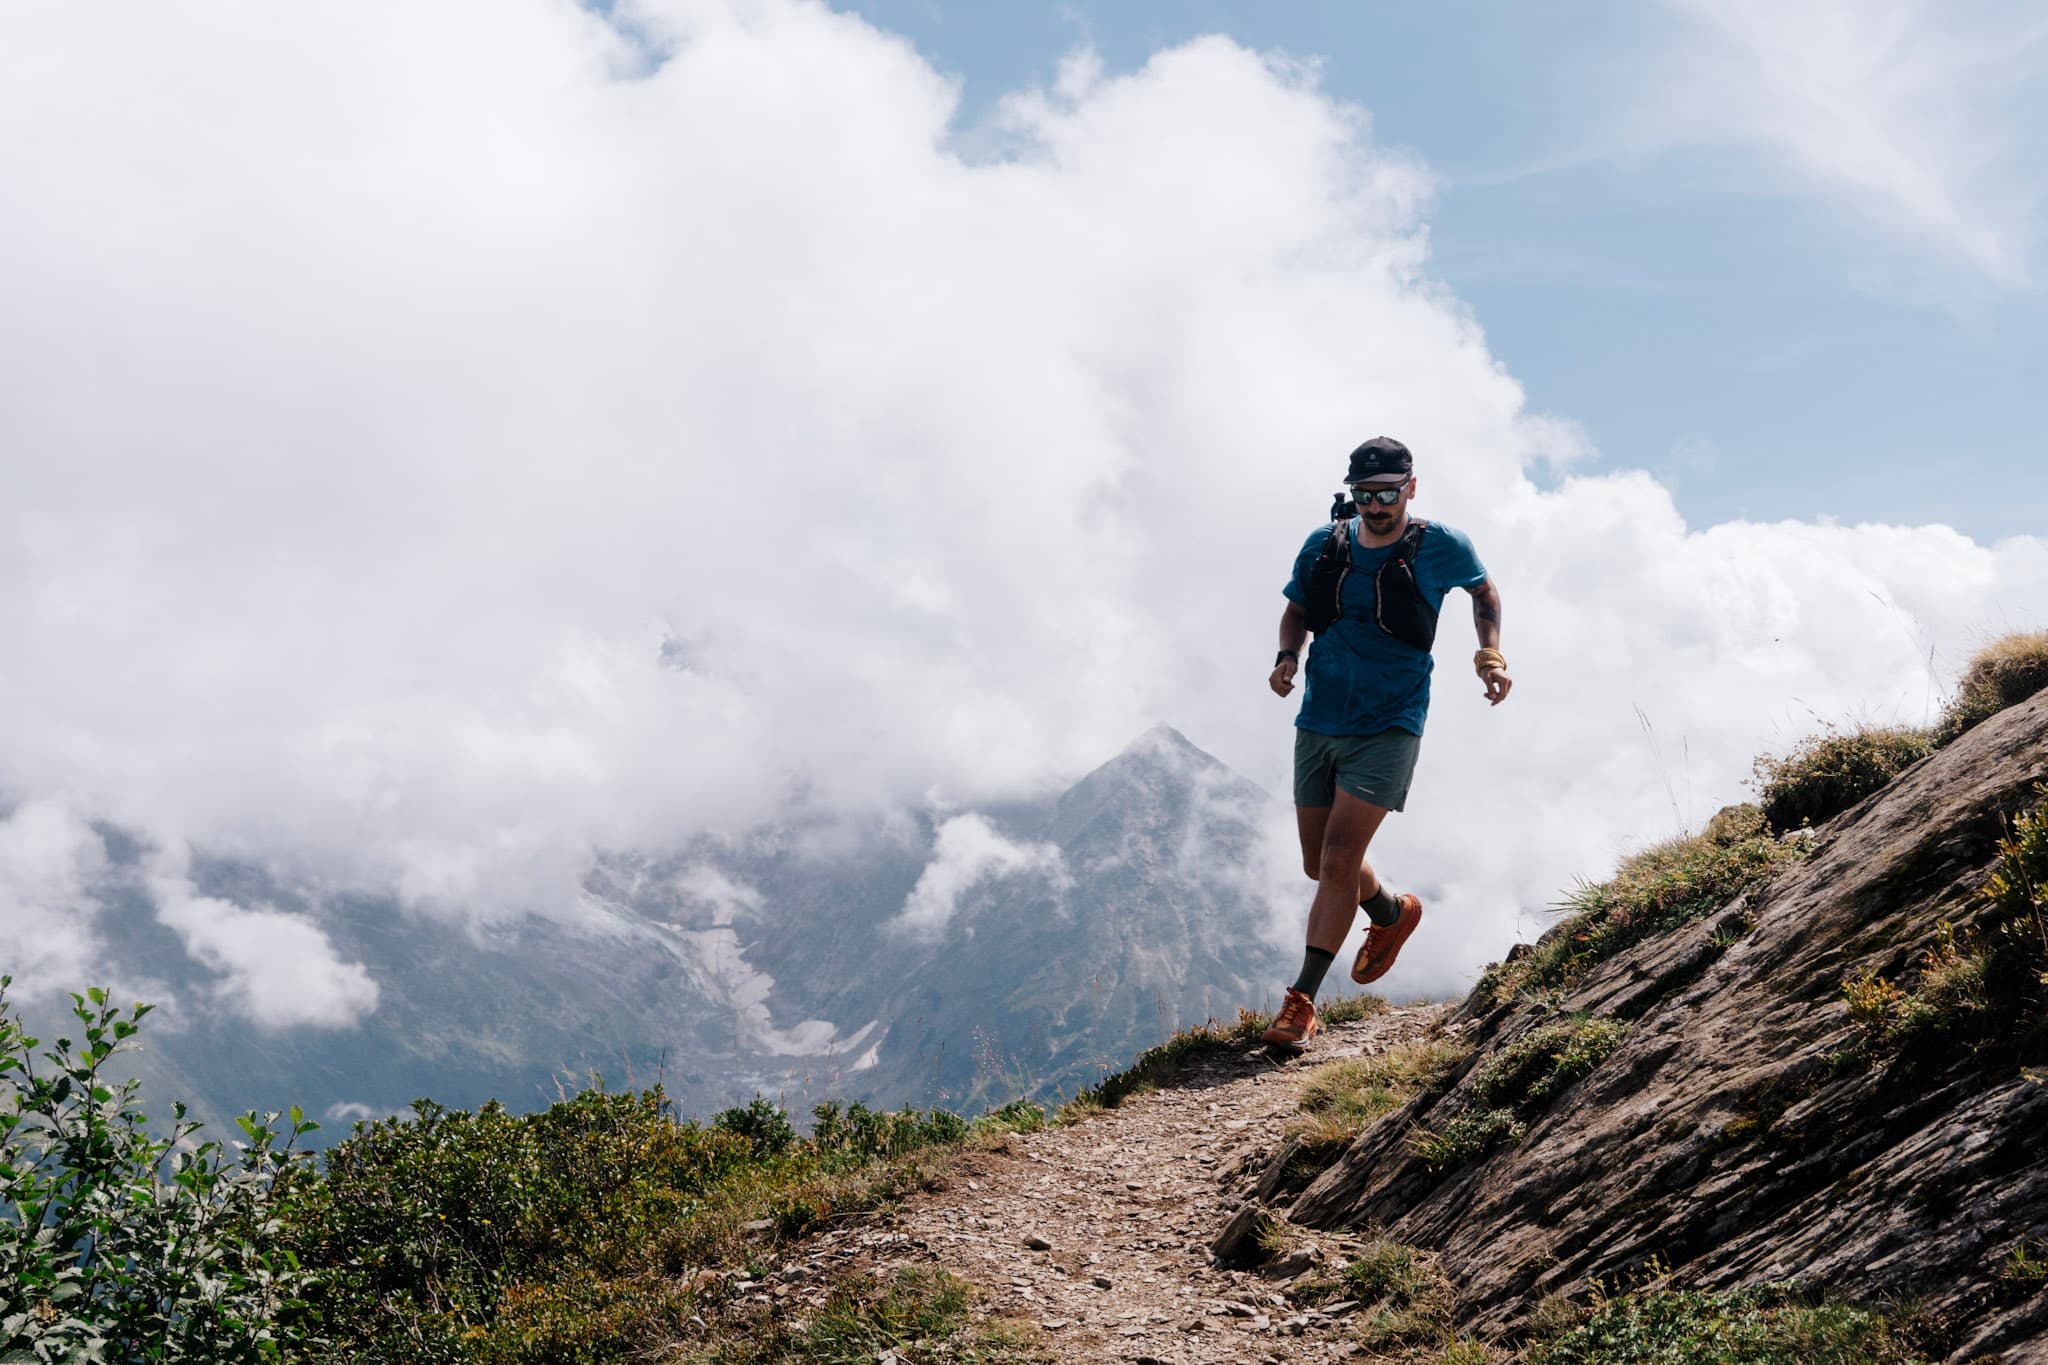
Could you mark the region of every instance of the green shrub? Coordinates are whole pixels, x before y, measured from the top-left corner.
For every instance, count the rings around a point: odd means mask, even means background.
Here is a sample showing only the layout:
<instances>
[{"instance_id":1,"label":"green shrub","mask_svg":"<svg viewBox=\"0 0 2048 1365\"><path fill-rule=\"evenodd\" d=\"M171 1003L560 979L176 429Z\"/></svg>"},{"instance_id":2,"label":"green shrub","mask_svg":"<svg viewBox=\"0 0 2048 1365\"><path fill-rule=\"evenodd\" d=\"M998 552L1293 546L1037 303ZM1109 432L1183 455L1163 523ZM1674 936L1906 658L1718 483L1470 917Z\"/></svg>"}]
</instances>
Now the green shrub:
<instances>
[{"instance_id":1,"label":"green shrub","mask_svg":"<svg viewBox=\"0 0 2048 1365\"><path fill-rule=\"evenodd\" d=\"M611 1279L579 1268L547 1282L516 1284L507 1290L488 1329L469 1332L462 1342L463 1359L480 1365L613 1365L621 1360L656 1359L687 1334L696 1298L683 1284L656 1274Z\"/></svg>"},{"instance_id":2,"label":"green shrub","mask_svg":"<svg viewBox=\"0 0 2048 1365\"><path fill-rule=\"evenodd\" d=\"M1850 732L1832 731L1805 739L1784 756L1761 755L1755 762L1753 781L1759 793L1763 814L1773 830L1780 832L1822 824L1886 785L1896 774L1933 751L1933 738L1929 732L1902 727L1865 727Z\"/></svg>"},{"instance_id":3,"label":"green shrub","mask_svg":"<svg viewBox=\"0 0 2048 1365\"><path fill-rule=\"evenodd\" d=\"M1437 1129L1418 1128L1408 1135L1411 1152L1430 1166L1441 1169L1452 1169L1466 1165L1496 1147L1518 1143L1527 1134L1526 1126L1510 1108L1479 1108L1461 1112Z\"/></svg>"},{"instance_id":4,"label":"green shrub","mask_svg":"<svg viewBox=\"0 0 2048 1365\"><path fill-rule=\"evenodd\" d=\"M948 1111L907 1109L896 1113L873 1112L860 1102L844 1107L833 1100L814 1107L811 1150L827 1169L843 1169L878 1159L903 1155L922 1148L953 1145L963 1141L971 1129L968 1121Z\"/></svg>"},{"instance_id":5,"label":"green shrub","mask_svg":"<svg viewBox=\"0 0 2048 1365\"><path fill-rule=\"evenodd\" d=\"M323 1270L319 1291L310 1296L327 1335L356 1358L451 1361L463 1358L463 1342L490 1331L508 1292L583 1272L611 1276L633 1274L658 1229L689 1216L716 1183L753 1159L749 1140L737 1133L675 1122L668 1099L658 1090L635 1095L588 1091L537 1114L512 1115L494 1101L471 1114L418 1100L409 1116L362 1125L328 1152L326 1179L294 1207L290 1228L305 1263Z\"/></svg>"},{"instance_id":6,"label":"green shrub","mask_svg":"<svg viewBox=\"0 0 2048 1365\"><path fill-rule=\"evenodd\" d=\"M1581 1014L1555 1020L1529 1031L1491 1056L1473 1080L1473 1094L1485 1106L1507 1106L1530 1118L1599 1065L1623 1041L1629 1026L1621 1020Z\"/></svg>"},{"instance_id":7,"label":"green shrub","mask_svg":"<svg viewBox=\"0 0 2048 1365\"><path fill-rule=\"evenodd\" d=\"M7 1006L8 977L0 976L0 1358L43 1361L228 1362L274 1360L301 1338L290 1318L308 1278L275 1236L279 1208L303 1168L294 1141L314 1127L297 1113L238 1119L243 1141L233 1150L217 1140L194 1142L202 1127L176 1105L170 1130L154 1137L139 1104L139 1082L106 1078L107 1062L130 1049L150 1006L137 1005L123 1015L98 987L71 999L83 1046L61 1037L45 1052Z\"/></svg>"},{"instance_id":8,"label":"green shrub","mask_svg":"<svg viewBox=\"0 0 2048 1365\"><path fill-rule=\"evenodd\" d=\"M797 1140L798 1135L783 1110L757 1094L746 1106L727 1109L717 1114L712 1121L714 1127L746 1139L756 1159L779 1155L787 1151Z\"/></svg>"},{"instance_id":9,"label":"green shrub","mask_svg":"<svg viewBox=\"0 0 2048 1365\"><path fill-rule=\"evenodd\" d=\"M1911 1345L1881 1314L1852 1306L1807 1302L1782 1287L1728 1291L1651 1290L1597 1301L1587 1321L1550 1342L1533 1345L1528 1354L1529 1365L1919 1365Z\"/></svg>"},{"instance_id":10,"label":"green shrub","mask_svg":"<svg viewBox=\"0 0 2048 1365\"><path fill-rule=\"evenodd\" d=\"M2048 631L2009 634L1987 646L1971 660L1935 731L1935 743L1945 745L1998 712L2026 700L2048 684Z\"/></svg>"}]
</instances>

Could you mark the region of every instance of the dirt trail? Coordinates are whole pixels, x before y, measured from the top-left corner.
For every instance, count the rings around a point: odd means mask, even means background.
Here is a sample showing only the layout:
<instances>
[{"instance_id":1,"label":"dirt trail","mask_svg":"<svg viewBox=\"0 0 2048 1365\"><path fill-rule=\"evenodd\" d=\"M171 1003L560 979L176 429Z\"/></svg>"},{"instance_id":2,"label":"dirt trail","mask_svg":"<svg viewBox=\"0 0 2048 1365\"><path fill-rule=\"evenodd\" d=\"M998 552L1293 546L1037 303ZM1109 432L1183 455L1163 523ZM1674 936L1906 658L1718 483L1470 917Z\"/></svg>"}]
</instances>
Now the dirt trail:
<instances>
[{"instance_id":1,"label":"dirt trail","mask_svg":"<svg viewBox=\"0 0 2048 1365\"><path fill-rule=\"evenodd\" d=\"M937 1265L987 1290L978 1311L1036 1321L1059 1360L1075 1362L1326 1362L1363 1355L1347 1329L1344 1307L1324 1312L1294 1308L1280 1294L1281 1281L1212 1266L1210 1247L1298 1108L1302 1080L1318 1063L1379 1052L1420 1036L1444 1014L1440 1006L1416 1006L1328 1029L1308 1054L1285 1066L1262 1054L1220 1054L1195 1064L1169 1089L1134 1097L1100 1118L1009 1139L1002 1149L966 1154L939 1189L913 1196L885 1227L846 1228L824 1235L809 1248L819 1260L881 1271L905 1264Z\"/></svg>"}]
</instances>

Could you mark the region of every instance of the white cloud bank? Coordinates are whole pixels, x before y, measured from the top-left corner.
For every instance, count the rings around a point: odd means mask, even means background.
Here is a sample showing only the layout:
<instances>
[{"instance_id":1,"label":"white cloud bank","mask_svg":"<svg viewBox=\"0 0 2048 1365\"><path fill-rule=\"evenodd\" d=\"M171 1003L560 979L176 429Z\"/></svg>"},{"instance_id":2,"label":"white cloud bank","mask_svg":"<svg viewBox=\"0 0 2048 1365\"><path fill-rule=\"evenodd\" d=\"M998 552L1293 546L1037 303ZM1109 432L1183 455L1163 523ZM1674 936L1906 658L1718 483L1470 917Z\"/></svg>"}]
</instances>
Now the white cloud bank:
<instances>
[{"instance_id":1,"label":"white cloud bank","mask_svg":"<svg viewBox=\"0 0 2048 1365\"><path fill-rule=\"evenodd\" d=\"M1304 69L1204 39L1113 77L1078 60L1055 89L1009 102L997 159L964 159L953 138L954 91L906 44L820 6L783 0L619 5L638 40L565 0L276 6L197 2L171 7L10 6L0 16L0 461L9 495L0 511L0 784L83 858L85 818L466 914L568 909L592 847L646 847L771 816L794 797L834 808L940 798L957 808L1074 777L1161 718L1282 793L1292 711L1263 690L1286 565L1359 438L1390 431L1419 452L1423 511L1467 528L1504 588L1516 697L1488 713L1464 673L1456 608L1413 808L1381 837L1390 878L1444 887L1436 922L1403 962L1417 987L1446 985L1504 946L1518 914L1624 847L1730 800L1754 750L1850 712L1915 719L1966 648L1996 628L2035 623L2048 566L2035 539L1982 547L1941 528L1681 524L1663 487L1633 474L1538 489L1530 471L1571 451L1570 426L1530 414L1469 315L1426 275L1426 171L1373 146L1365 114L1324 97ZM322 1020L367 1008L375 986L300 933L167 893L162 912L261 1019L293 1017L260 983L263 963L300 963ZM57 860L7 860L6 944L43 971L76 971L88 915Z\"/></svg>"}]
</instances>

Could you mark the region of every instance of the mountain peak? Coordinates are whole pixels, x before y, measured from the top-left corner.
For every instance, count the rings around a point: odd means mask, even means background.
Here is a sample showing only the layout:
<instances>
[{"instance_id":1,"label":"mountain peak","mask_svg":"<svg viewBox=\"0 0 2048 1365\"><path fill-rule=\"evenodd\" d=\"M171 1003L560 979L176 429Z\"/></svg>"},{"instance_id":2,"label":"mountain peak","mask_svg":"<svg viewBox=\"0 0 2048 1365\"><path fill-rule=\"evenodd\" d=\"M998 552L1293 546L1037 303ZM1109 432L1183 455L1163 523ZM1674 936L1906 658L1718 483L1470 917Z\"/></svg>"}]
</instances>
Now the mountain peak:
<instances>
[{"instance_id":1,"label":"mountain peak","mask_svg":"<svg viewBox=\"0 0 2048 1365\"><path fill-rule=\"evenodd\" d=\"M1153 725L1134 740L1122 751L1123 755L1160 752L1169 752L1202 759L1210 763L1221 763L1189 740L1173 726L1163 721Z\"/></svg>"}]
</instances>

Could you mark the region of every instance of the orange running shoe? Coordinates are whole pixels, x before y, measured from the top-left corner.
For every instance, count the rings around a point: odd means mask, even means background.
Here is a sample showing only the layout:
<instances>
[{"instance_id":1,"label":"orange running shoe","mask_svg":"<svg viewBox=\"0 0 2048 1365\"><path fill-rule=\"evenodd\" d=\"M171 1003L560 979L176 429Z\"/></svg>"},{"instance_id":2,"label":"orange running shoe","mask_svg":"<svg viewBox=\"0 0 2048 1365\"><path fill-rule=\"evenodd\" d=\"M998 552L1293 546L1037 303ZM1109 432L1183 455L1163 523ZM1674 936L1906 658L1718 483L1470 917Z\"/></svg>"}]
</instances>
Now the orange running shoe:
<instances>
[{"instance_id":1,"label":"orange running shoe","mask_svg":"<svg viewBox=\"0 0 2048 1365\"><path fill-rule=\"evenodd\" d=\"M1318 1026L1312 998L1290 986L1286 991L1283 1004L1272 1025L1260 1035L1261 1041L1271 1046L1290 1049L1303 1048L1314 1035Z\"/></svg>"},{"instance_id":2,"label":"orange running shoe","mask_svg":"<svg viewBox=\"0 0 2048 1365\"><path fill-rule=\"evenodd\" d=\"M1368 984L1378 979L1391 969L1400 950L1419 923L1422 913L1420 898L1409 893L1396 896L1399 913L1395 922L1389 926L1371 925L1351 970L1351 979L1360 984Z\"/></svg>"}]
</instances>

